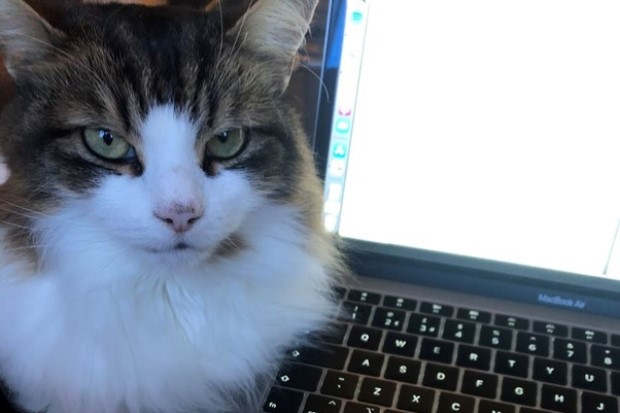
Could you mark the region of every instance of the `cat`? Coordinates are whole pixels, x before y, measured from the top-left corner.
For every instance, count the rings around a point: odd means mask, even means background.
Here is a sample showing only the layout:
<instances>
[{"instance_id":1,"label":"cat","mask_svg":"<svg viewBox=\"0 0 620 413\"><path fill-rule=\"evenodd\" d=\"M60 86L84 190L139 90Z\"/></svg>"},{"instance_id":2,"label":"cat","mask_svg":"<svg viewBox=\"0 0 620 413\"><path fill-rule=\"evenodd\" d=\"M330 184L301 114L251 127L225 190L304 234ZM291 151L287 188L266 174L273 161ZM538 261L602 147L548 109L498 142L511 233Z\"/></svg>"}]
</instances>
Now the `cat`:
<instances>
[{"instance_id":1,"label":"cat","mask_svg":"<svg viewBox=\"0 0 620 413\"><path fill-rule=\"evenodd\" d=\"M343 273L337 246L321 224L321 186L298 117L284 102L284 94L318 0L258 0L233 24L226 26L219 6L201 10L178 3L159 5L81 3L67 0L26 4L23 0L0 0L0 54L12 83L12 95L0 114L0 375L16 405L30 412L65 413L137 413L258 412L261 384L270 381L287 346L326 324L336 309L331 292Z\"/></svg>"}]
</instances>

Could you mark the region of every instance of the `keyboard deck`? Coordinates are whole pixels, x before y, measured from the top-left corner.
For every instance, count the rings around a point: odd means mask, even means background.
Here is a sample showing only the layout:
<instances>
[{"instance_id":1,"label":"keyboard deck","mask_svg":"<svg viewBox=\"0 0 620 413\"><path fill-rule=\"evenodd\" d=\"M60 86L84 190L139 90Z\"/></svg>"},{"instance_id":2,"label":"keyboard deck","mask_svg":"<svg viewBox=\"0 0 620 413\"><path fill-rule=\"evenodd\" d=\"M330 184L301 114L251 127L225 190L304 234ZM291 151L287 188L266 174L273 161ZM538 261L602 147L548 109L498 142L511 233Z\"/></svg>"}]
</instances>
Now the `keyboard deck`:
<instances>
[{"instance_id":1,"label":"keyboard deck","mask_svg":"<svg viewBox=\"0 0 620 413\"><path fill-rule=\"evenodd\" d=\"M551 412L574 413L619 413L620 379L620 335L566 325L458 307L444 303L420 301L368 291L338 289L341 308L340 316L325 333L313 335L305 346L291 349L262 408L266 413L540 413Z\"/></svg>"}]
</instances>

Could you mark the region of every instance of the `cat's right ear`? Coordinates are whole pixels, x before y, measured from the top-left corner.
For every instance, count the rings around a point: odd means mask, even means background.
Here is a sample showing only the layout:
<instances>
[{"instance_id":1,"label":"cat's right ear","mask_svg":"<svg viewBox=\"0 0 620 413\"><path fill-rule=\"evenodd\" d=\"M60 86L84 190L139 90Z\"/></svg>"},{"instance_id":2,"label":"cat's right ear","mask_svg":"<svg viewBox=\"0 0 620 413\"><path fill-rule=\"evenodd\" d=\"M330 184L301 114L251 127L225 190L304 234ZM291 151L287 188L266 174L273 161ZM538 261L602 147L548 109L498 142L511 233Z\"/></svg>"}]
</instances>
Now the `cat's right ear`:
<instances>
[{"instance_id":1,"label":"cat's right ear","mask_svg":"<svg viewBox=\"0 0 620 413\"><path fill-rule=\"evenodd\" d=\"M15 80L19 75L20 68L43 58L54 49L53 44L63 37L63 33L56 29L33 8L22 0L0 0L0 53L9 74Z\"/></svg>"}]
</instances>

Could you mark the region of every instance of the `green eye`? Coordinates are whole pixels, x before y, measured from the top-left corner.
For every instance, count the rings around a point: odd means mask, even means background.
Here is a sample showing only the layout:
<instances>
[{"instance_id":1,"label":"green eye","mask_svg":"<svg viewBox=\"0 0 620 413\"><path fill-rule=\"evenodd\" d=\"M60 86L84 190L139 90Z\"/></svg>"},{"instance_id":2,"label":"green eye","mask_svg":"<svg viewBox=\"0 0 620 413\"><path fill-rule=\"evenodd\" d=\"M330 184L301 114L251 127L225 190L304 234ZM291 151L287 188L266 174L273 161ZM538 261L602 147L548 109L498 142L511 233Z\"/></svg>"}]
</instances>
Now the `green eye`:
<instances>
[{"instance_id":1,"label":"green eye","mask_svg":"<svg viewBox=\"0 0 620 413\"><path fill-rule=\"evenodd\" d=\"M210 157L222 160L230 159L235 157L241 153L245 147L247 139L243 129L241 127L236 129L232 129L216 135L211 138L207 143L207 151Z\"/></svg>"},{"instance_id":2,"label":"green eye","mask_svg":"<svg viewBox=\"0 0 620 413\"><path fill-rule=\"evenodd\" d=\"M117 136L108 130L99 128L85 128L83 131L83 139L86 147L99 157L108 160L121 160L131 158L134 151L133 147L124 139Z\"/></svg>"}]
</instances>

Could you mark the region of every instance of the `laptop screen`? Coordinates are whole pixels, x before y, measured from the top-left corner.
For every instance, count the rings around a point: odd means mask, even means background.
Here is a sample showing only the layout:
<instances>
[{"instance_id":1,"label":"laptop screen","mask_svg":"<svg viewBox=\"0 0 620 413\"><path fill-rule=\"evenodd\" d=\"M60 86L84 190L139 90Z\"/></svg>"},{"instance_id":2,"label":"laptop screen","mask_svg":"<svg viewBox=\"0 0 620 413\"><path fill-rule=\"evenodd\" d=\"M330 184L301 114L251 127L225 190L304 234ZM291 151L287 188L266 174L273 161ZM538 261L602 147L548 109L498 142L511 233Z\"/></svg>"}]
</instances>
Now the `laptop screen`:
<instances>
[{"instance_id":1,"label":"laptop screen","mask_svg":"<svg viewBox=\"0 0 620 413\"><path fill-rule=\"evenodd\" d=\"M339 69L325 179L325 225L345 238L525 265L620 281L620 53L620 4L613 1L524 1L520 2L470 1L411 2L400 0L349 0L342 12L343 38Z\"/></svg>"}]
</instances>

